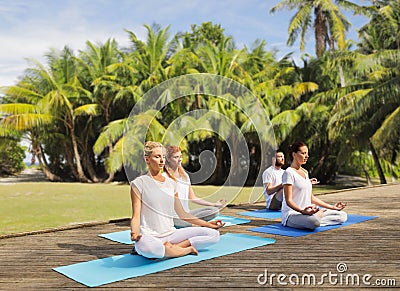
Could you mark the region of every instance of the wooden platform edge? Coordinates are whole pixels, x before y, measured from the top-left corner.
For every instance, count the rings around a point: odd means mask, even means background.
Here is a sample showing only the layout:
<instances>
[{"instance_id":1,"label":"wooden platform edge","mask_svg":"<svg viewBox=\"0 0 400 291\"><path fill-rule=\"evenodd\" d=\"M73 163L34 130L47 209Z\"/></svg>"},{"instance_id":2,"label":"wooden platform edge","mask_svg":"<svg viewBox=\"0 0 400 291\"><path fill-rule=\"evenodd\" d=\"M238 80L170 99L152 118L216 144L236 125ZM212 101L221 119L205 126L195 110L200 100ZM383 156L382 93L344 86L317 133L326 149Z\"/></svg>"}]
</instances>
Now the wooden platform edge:
<instances>
[{"instance_id":1,"label":"wooden platform edge","mask_svg":"<svg viewBox=\"0 0 400 291\"><path fill-rule=\"evenodd\" d=\"M81 228L90 227L99 225L103 225L111 223L115 223L127 221L131 218L119 218L117 219L113 219L105 221L96 221L79 223L71 225L57 227L40 230L23 232L19 233L14 233L10 234L0 235L0 240L2 239L32 235L62 231Z\"/></svg>"},{"instance_id":2,"label":"wooden platform edge","mask_svg":"<svg viewBox=\"0 0 400 291\"><path fill-rule=\"evenodd\" d=\"M3 239L33 235L62 231L81 228L89 227L108 224L113 223L124 222L130 220L130 217L123 217L125 218L120 218L103 221L96 221L79 223L71 225L57 227L40 230L17 233L8 234L0 235L0 240ZM345 192L364 189L373 188L377 188L396 185L400 185L400 182L393 182L393 183L374 185L372 186L358 187L343 189L335 191L317 194L320 195L327 195ZM236 207L245 206L256 205L264 202L258 202L256 203L228 204L227 207Z\"/></svg>"}]
</instances>

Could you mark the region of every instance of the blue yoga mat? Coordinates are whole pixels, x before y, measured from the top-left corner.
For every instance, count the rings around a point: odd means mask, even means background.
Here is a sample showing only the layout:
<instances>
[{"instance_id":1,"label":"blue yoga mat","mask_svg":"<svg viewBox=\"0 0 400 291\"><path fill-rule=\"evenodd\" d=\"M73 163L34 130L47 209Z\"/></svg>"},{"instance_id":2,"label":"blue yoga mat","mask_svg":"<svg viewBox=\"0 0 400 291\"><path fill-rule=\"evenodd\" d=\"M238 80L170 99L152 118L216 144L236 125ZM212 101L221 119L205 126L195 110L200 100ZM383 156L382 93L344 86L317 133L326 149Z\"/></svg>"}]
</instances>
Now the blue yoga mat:
<instances>
[{"instance_id":1,"label":"blue yoga mat","mask_svg":"<svg viewBox=\"0 0 400 291\"><path fill-rule=\"evenodd\" d=\"M130 230L126 230L124 231L115 232L104 234L100 234L99 236L113 241L125 244L133 244L133 243L130 239ZM222 215L218 215L214 220L219 219L226 223L224 227L233 225L244 224L250 222L250 220L246 219L228 216Z\"/></svg>"},{"instance_id":2,"label":"blue yoga mat","mask_svg":"<svg viewBox=\"0 0 400 291\"><path fill-rule=\"evenodd\" d=\"M286 236L295 237L303 236L316 233L325 231L327 230L339 228L369 220L376 218L376 216L348 215L348 220L344 223L336 225L324 226L319 227L314 230L309 230L297 229L285 226L280 223L269 225L248 229L248 230L256 232Z\"/></svg>"},{"instance_id":3,"label":"blue yoga mat","mask_svg":"<svg viewBox=\"0 0 400 291\"><path fill-rule=\"evenodd\" d=\"M80 283L90 287L98 286L126 279L150 274L184 265L239 252L245 250L266 245L275 243L275 239L264 238L242 234L236 234L229 233L221 235L220 240L217 244L211 246L207 249L200 251L198 256L190 255L170 259L150 260L138 255L133 255L127 254L101 259L55 268L52 269Z\"/></svg>"},{"instance_id":4,"label":"blue yoga mat","mask_svg":"<svg viewBox=\"0 0 400 291\"><path fill-rule=\"evenodd\" d=\"M261 210L257 210L244 212L237 213L244 216L248 216L252 217L268 219L274 219L281 218L281 211L264 209L259 209Z\"/></svg>"},{"instance_id":5,"label":"blue yoga mat","mask_svg":"<svg viewBox=\"0 0 400 291\"><path fill-rule=\"evenodd\" d=\"M130 230L123 230L125 231L121 231L104 234L100 234L99 236L113 241L125 244L131 244L135 243L130 239Z\"/></svg>"}]
</instances>

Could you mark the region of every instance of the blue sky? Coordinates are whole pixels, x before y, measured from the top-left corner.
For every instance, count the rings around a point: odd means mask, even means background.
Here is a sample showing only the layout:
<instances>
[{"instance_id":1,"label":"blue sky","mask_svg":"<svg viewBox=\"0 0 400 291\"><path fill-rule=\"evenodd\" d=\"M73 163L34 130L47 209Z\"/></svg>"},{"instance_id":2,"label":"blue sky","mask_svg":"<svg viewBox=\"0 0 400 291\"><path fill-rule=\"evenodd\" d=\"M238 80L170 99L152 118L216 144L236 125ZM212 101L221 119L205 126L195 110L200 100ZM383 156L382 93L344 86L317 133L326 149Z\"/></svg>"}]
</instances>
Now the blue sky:
<instances>
[{"instance_id":1,"label":"blue sky","mask_svg":"<svg viewBox=\"0 0 400 291\"><path fill-rule=\"evenodd\" d=\"M176 0L172 1L160 0L25 0L0 0L0 86L15 84L18 77L28 65L27 59L31 58L44 62L43 55L51 48L62 49L66 44L75 51L85 49L85 43L88 39L92 42L103 42L109 38L115 38L121 47L129 45L128 36L124 29L132 30L140 39L145 39L146 31L142 24L158 23L163 27L170 25L171 36L180 31L190 31L190 24L200 24L207 21L219 24L225 29L225 33L233 37L238 48L244 45L250 46L256 39L264 39L267 43L267 49L278 49L278 57L290 52L294 53L295 58L299 58L300 54L297 44L290 48L286 46L288 22L295 11L279 11L272 16L269 12L270 8L277 4L280 0ZM348 37L357 40L356 29L366 23L367 19L346 14L348 19L354 24ZM314 53L313 37L310 33L307 52ZM368 1L360 1L353 1L367 5Z\"/></svg>"}]
</instances>

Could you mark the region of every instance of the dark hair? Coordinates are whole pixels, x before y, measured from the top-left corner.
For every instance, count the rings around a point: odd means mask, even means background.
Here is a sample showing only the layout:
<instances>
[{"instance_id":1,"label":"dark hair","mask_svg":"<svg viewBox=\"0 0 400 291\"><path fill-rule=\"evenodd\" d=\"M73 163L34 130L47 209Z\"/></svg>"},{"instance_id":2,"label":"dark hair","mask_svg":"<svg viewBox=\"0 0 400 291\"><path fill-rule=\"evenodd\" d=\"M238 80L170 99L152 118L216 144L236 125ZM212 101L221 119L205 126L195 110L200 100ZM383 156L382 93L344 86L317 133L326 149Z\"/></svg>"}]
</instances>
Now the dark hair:
<instances>
[{"instance_id":1,"label":"dark hair","mask_svg":"<svg viewBox=\"0 0 400 291\"><path fill-rule=\"evenodd\" d=\"M304 146L308 146L303 142L299 141L294 143L289 146L289 156L291 160L293 158L292 154L299 151L300 148Z\"/></svg>"}]
</instances>

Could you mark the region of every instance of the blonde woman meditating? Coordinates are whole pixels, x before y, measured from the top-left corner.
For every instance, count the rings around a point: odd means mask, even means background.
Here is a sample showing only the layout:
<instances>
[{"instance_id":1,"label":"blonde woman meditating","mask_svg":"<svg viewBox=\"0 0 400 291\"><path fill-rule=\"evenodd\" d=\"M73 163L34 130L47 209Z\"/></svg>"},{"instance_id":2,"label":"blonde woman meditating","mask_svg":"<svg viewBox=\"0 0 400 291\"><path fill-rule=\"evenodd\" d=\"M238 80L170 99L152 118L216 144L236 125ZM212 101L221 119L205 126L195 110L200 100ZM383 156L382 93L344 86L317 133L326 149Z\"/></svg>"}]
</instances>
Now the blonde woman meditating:
<instances>
[{"instance_id":1,"label":"blonde woman meditating","mask_svg":"<svg viewBox=\"0 0 400 291\"><path fill-rule=\"evenodd\" d=\"M197 218L184 211L177 192L177 183L169 177L165 177L162 173L165 159L163 146L157 142L147 141L144 147L144 158L148 167L148 173L137 178L131 182L132 219L131 220L131 240L136 242L134 249L138 254L148 258L178 257L193 254L197 255L199 250L207 247L219 241L219 232L217 229L223 226L222 220L207 222ZM188 222L203 227L190 227L179 229L174 228L173 217L176 212L180 218Z\"/></svg>"},{"instance_id":2,"label":"blonde woman meditating","mask_svg":"<svg viewBox=\"0 0 400 291\"><path fill-rule=\"evenodd\" d=\"M334 205L326 203L312 194L312 184L317 182L315 178L309 179L307 170L301 167L308 161L308 147L302 142L296 142L289 147L289 155L292 160L291 166L287 168L282 178L282 183L284 186L284 200L282 206L282 225L300 229L315 229L316 227L344 223L347 219L347 215L343 210L347 203L339 202ZM316 206L324 207L326 209L320 209Z\"/></svg>"},{"instance_id":3,"label":"blonde woman meditating","mask_svg":"<svg viewBox=\"0 0 400 291\"><path fill-rule=\"evenodd\" d=\"M227 200L221 199L214 203L198 198L195 194L191 185L190 178L181 165L182 161L182 153L180 148L176 146L168 146L166 150L165 176L173 179L177 181L177 191L183 207L185 211L200 219L208 221L218 216L219 212L219 207L220 209ZM176 216L174 218L174 225L178 227L187 227L192 225ZM199 205L208 206L191 210L189 208L189 200Z\"/></svg>"}]
</instances>

